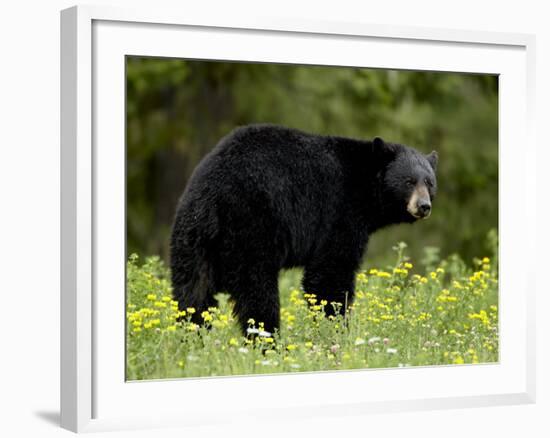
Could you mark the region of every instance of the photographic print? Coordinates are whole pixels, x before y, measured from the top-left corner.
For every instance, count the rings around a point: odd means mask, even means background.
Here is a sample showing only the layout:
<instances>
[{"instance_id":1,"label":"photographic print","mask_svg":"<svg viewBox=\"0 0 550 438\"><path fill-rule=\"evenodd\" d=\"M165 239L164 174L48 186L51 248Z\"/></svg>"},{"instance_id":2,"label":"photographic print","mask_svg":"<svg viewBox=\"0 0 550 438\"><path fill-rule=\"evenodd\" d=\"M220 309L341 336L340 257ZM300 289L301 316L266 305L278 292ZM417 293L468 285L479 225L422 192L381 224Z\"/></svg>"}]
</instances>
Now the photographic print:
<instances>
[{"instance_id":1,"label":"photographic print","mask_svg":"<svg viewBox=\"0 0 550 438\"><path fill-rule=\"evenodd\" d=\"M493 363L499 361L498 282L498 75L346 67L214 61L126 56L126 379L140 380L382 368Z\"/></svg>"}]
</instances>

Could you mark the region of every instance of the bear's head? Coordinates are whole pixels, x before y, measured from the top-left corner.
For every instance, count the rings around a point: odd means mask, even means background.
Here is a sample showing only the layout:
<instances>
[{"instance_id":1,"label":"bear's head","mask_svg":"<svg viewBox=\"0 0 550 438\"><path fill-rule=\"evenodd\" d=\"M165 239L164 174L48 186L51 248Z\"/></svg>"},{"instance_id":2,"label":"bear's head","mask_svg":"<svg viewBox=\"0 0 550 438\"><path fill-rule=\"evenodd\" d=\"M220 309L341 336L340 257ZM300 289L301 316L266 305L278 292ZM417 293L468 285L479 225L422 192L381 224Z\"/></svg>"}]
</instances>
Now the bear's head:
<instances>
[{"instance_id":1,"label":"bear's head","mask_svg":"<svg viewBox=\"0 0 550 438\"><path fill-rule=\"evenodd\" d=\"M432 202L435 197L437 189L436 172L438 157L437 152L433 151L427 155L405 145L387 143L377 136L373 142L374 149L385 158L384 170L381 175L382 181L382 197L386 213L390 215L391 222L413 222L419 219L424 219L430 216L432 208Z\"/></svg>"}]
</instances>

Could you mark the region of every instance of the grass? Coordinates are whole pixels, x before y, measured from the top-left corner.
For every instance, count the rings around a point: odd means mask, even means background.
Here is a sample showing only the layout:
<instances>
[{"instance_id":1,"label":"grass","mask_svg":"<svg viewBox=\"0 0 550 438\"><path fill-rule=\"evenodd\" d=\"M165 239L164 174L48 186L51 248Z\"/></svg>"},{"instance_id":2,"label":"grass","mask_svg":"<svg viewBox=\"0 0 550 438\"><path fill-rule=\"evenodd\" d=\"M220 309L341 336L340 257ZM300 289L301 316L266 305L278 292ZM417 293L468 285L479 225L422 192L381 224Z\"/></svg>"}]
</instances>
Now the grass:
<instances>
[{"instance_id":1,"label":"grass","mask_svg":"<svg viewBox=\"0 0 550 438\"><path fill-rule=\"evenodd\" d=\"M300 290L301 270L282 272L279 283L281 300L281 331L271 336L257 336L253 339L242 337L232 313L228 294L217 294L218 305L200 315L204 323L200 326L188 321L194 308L180 312L172 299L168 270L158 257L148 257L142 264L136 254L129 257L127 273L127 379L131 380L351 369L498 362L498 262L496 258L496 238L493 232L491 258L474 259L471 264L466 264L456 255L439 261L436 251L428 249L419 270L404 254L406 244L396 245L396 263L390 267L362 271L357 274L355 302L345 317L327 318L323 312L323 307L341 304L321 302L314 296ZM261 322L250 320L250 332L262 331Z\"/></svg>"}]
</instances>

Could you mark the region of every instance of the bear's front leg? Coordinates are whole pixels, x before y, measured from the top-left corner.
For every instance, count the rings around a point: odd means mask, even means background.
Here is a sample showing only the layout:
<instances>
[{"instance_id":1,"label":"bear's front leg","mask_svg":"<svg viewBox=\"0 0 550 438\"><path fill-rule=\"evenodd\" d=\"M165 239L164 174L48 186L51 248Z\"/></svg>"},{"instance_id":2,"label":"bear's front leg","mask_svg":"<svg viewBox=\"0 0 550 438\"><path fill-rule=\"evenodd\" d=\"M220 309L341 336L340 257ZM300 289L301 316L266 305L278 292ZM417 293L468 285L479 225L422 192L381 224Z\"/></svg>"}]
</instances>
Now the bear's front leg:
<instances>
[{"instance_id":1,"label":"bear's front leg","mask_svg":"<svg viewBox=\"0 0 550 438\"><path fill-rule=\"evenodd\" d=\"M306 265L302 283L305 293L315 294L318 305L322 300L326 300L325 311L326 315L334 315L337 311L344 316L347 307L353 303L355 274L358 270L364 248L366 244L366 239L348 237L340 235L340 238L336 238L321 248L311 262ZM332 303L337 303L337 310ZM357 243L363 241L364 243Z\"/></svg>"},{"instance_id":2,"label":"bear's front leg","mask_svg":"<svg viewBox=\"0 0 550 438\"><path fill-rule=\"evenodd\" d=\"M327 303L324 307L326 315L335 315L337 311L344 316L346 308L352 304L354 297L354 275L356 267L347 266L345 268L341 265L336 268L340 271L336 272L333 265L322 265L317 264L306 267L302 284L306 294L315 294L316 304L320 304L325 299Z\"/></svg>"}]
</instances>

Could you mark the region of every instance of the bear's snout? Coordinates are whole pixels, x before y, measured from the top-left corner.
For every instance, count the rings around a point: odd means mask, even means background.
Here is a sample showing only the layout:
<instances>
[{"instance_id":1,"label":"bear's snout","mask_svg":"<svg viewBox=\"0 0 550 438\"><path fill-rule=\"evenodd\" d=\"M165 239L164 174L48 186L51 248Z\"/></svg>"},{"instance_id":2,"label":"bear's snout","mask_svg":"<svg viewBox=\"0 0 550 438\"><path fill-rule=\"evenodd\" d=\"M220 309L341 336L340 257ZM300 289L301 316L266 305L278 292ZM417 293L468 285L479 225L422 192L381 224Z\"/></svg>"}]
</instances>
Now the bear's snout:
<instances>
[{"instance_id":1,"label":"bear's snout","mask_svg":"<svg viewBox=\"0 0 550 438\"><path fill-rule=\"evenodd\" d=\"M425 218L429 217L431 210L431 205L429 192L424 184L420 184L415 187L412 193L407 206L407 211L414 217L418 219Z\"/></svg>"},{"instance_id":2,"label":"bear's snout","mask_svg":"<svg viewBox=\"0 0 550 438\"><path fill-rule=\"evenodd\" d=\"M422 200L418 202L417 207L417 214L422 217L425 218L429 216L431 212L431 205L430 201Z\"/></svg>"}]
</instances>

